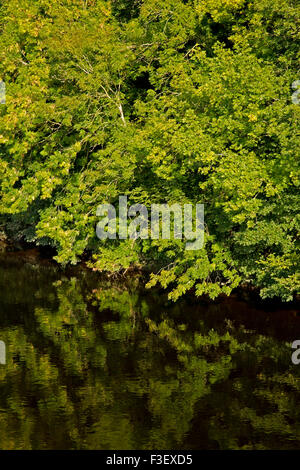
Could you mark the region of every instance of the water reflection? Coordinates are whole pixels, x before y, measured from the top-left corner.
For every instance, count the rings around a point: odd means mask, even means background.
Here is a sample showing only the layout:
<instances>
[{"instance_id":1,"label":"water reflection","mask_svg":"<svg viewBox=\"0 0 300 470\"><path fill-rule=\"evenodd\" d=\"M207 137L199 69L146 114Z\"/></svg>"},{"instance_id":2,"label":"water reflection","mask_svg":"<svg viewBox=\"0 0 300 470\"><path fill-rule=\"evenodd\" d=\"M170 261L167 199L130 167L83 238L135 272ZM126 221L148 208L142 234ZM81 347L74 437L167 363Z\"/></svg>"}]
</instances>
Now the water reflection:
<instances>
[{"instance_id":1,"label":"water reflection","mask_svg":"<svg viewBox=\"0 0 300 470\"><path fill-rule=\"evenodd\" d=\"M231 299L216 303L193 303L187 299L175 305L169 304L161 293L145 293L135 280L124 283L96 279L93 275L84 271L62 273L49 266L21 262L3 255L0 259L0 338L7 346L6 365L0 365L0 449L279 449L300 448L299 406L300 368L291 363L291 341L300 337L299 317L290 311L262 311L241 301Z\"/></svg>"}]
</instances>

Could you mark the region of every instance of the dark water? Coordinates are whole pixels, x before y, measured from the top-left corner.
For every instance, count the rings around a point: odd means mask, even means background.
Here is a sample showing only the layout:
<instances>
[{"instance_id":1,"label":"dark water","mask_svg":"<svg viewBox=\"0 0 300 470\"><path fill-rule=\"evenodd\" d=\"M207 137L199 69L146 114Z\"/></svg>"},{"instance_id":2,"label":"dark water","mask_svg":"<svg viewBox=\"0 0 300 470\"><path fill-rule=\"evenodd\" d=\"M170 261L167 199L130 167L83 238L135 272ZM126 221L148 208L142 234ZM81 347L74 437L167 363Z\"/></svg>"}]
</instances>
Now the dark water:
<instances>
[{"instance_id":1,"label":"dark water","mask_svg":"<svg viewBox=\"0 0 300 470\"><path fill-rule=\"evenodd\" d=\"M0 365L0 449L7 449L293 449L300 448L300 367L292 364L290 342L300 338L300 319L294 306L286 307L242 301L235 297L216 302L184 300L175 305L169 303L162 292L145 292L136 281L101 280L83 269L64 273L45 263L36 262L29 252L24 257L13 254L0 254L0 339L6 343L6 365Z\"/></svg>"}]
</instances>

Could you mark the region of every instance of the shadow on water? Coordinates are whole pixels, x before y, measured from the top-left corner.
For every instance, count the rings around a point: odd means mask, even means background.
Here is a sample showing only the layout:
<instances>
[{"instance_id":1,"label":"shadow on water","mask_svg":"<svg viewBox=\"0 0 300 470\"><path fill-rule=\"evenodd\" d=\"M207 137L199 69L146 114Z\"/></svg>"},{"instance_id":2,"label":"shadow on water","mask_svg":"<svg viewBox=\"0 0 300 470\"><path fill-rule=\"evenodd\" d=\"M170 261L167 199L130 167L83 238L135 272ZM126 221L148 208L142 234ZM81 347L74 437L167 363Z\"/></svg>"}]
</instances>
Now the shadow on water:
<instances>
[{"instance_id":1,"label":"shadow on water","mask_svg":"<svg viewBox=\"0 0 300 470\"><path fill-rule=\"evenodd\" d=\"M300 338L300 321L295 305L277 307L270 303L259 303L234 296L214 302L186 298L175 304L169 303L165 295L157 291L144 291L137 278L122 282L102 279L83 269L61 271L46 261L38 260L30 252L24 257L10 253L0 255L0 339L6 343L6 364L0 365L0 449L277 449L300 449L300 411L299 407L300 367L291 362L291 342Z\"/></svg>"}]
</instances>

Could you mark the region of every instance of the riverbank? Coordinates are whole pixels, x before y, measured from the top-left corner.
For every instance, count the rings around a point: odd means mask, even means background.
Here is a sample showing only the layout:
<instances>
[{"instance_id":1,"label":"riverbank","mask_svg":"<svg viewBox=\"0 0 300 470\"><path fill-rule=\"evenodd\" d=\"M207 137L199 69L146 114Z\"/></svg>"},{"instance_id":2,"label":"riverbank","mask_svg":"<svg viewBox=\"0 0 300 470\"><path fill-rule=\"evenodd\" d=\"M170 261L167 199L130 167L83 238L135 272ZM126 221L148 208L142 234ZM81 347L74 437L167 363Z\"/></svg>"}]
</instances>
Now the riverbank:
<instances>
[{"instance_id":1,"label":"riverbank","mask_svg":"<svg viewBox=\"0 0 300 470\"><path fill-rule=\"evenodd\" d=\"M90 277L95 285L100 282L109 280L116 284L128 285L133 279L140 289L147 293L150 291L144 287L149 279L149 271L138 269L127 270L126 272L112 274L96 272L87 266L86 261L82 261L74 266L70 265L63 267L54 261L52 257L54 253L47 247L38 247L24 243L20 243L16 245L8 242L0 241L0 261L13 265L20 266L25 265L48 268L51 272L70 277L84 275ZM250 285L245 284L233 290L230 296L221 295L212 301L206 294L200 297L196 297L193 289L184 296L190 304L215 304L230 305L235 310L241 312L241 320L246 313L247 306L253 306L254 309L272 312L279 310L284 317L288 312L292 319L300 316L300 296L296 297L292 302L283 302L280 298L270 299L262 299L259 295L259 290ZM167 297L167 291L160 288L152 288L153 291L159 292L161 296Z\"/></svg>"}]
</instances>

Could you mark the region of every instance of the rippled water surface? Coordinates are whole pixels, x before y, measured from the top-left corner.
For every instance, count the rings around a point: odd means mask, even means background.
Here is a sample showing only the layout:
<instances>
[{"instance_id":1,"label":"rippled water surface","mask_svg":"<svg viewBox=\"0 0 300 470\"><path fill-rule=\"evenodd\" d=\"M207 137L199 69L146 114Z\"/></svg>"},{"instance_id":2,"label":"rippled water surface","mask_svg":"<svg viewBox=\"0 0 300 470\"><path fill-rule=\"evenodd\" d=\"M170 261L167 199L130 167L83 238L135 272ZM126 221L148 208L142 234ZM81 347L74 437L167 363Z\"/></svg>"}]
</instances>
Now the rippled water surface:
<instances>
[{"instance_id":1,"label":"rippled water surface","mask_svg":"<svg viewBox=\"0 0 300 470\"><path fill-rule=\"evenodd\" d=\"M186 299L176 304L169 303L161 292L144 291L138 281L102 280L86 270L78 269L62 272L47 262L39 261L29 252L23 256L10 253L0 255L0 340L6 344L6 364L0 364L0 449L289 449L300 449L300 366L293 365L291 359L291 341L300 338L300 320L295 305L285 307L243 300L235 296L215 302Z\"/></svg>"}]
</instances>

